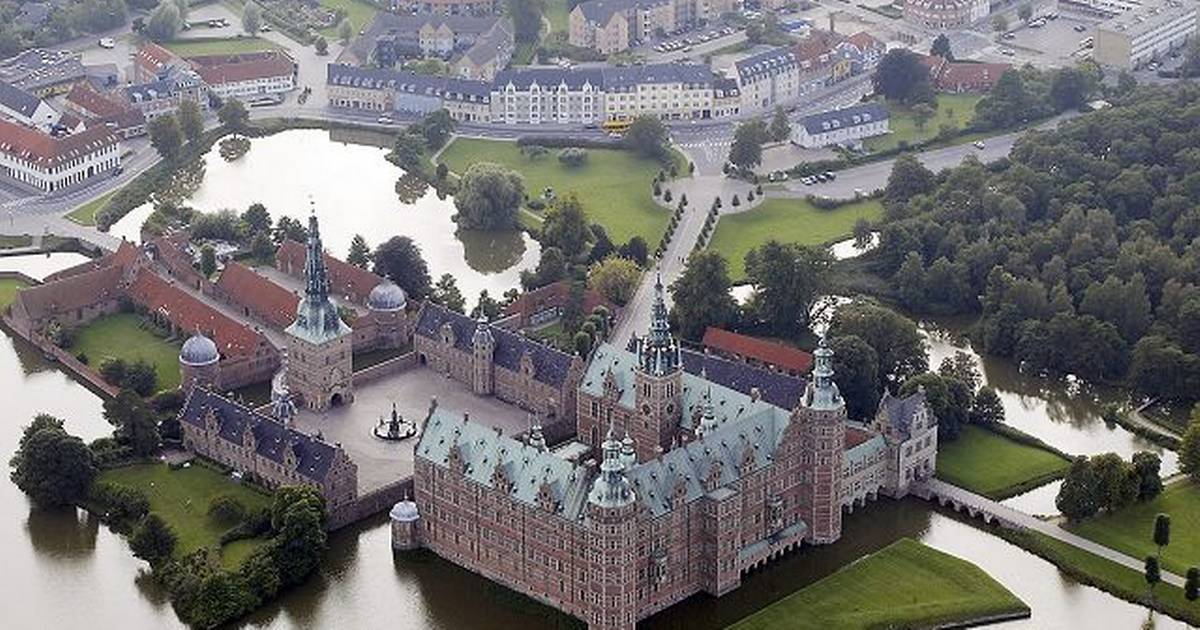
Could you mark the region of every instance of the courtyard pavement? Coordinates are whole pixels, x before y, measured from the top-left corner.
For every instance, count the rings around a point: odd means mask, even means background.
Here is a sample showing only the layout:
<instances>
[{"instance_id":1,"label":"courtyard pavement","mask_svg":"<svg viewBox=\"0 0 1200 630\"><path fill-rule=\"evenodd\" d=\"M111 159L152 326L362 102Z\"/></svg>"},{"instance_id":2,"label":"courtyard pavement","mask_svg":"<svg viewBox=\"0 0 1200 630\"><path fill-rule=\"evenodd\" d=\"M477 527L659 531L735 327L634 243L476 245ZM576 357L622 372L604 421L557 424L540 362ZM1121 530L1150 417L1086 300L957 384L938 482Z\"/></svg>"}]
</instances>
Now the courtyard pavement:
<instances>
[{"instance_id":1,"label":"courtyard pavement","mask_svg":"<svg viewBox=\"0 0 1200 630\"><path fill-rule=\"evenodd\" d=\"M467 413L472 421L501 429L505 435L512 435L527 429L527 413L492 397L477 396L464 385L430 369L419 367L356 387L354 403L319 413L299 409L294 423L297 429L312 433L320 432L327 441L341 444L358 466L359 495L412 475L416 437L394 442L376 438L371 431L382 418L390 418L393 402L402 417L421 424L428 414L431 402L436 396L438 408L458 414Z\"/></svg>"}]
</instances>

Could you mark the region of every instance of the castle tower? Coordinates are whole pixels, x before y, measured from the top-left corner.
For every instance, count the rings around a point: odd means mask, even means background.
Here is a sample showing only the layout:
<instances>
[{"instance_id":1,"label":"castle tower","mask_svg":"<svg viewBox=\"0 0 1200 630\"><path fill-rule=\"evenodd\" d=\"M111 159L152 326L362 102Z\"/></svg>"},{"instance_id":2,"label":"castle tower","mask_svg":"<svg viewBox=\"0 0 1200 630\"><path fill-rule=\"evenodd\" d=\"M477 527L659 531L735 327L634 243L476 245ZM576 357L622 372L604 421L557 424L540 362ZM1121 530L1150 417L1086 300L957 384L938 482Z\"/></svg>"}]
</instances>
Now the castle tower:
<instances>
[{"instance_id":1,"label":"castle tower","mask_svg":"<svg viewBox=\"0 0 1200 630\"><path fill-rule=\"evenodd\" d=\"M717 427L714 406L712 400L712 391L711 384L708 384L704 395L700 421L695 431L697 437L702 437L714 431Z\"/></svg>"},{"instance_id":2,"label":"castle tower","mask_svg":"<svg viewBox=\"0 0 1200 630\"><path fill-rule=\"evenodd\" d=\"M846 421L845 405L837 386L833 381L832 353L823 339L814 353L814 365L812 376L799 406L793 413L793 422L799 422L801 446L808 471L800 477L804 480L801 487L801 517L809 526L809 535L812 543L823 544L835 542L841 535L841 499Z\"/></svg>"},{"instance_id":3,"label":"castle tower","mask_svg":"<svg viewBox=\"0 0 1200 630\"><path fill-rule=\"evenodd\" d=\"M389 514L391 524L392 542L393 548L397 550L411 550L420 546L420 518L417 504L407 497L394 505Z\"/></svg>"},{"instance_id":4,"label":"castle tower","mask_svg":"<svg viewBox=\"0 0 1200 630\"><path fill-rule=\"evenodd\" d=\"M592 559L586 573L588 581L584 588L595 595L595 599L586 604L584 618L590 628L606 630L634 630L637 616L637 586L638 580L636 554L638 543L636 496L625 473L626 467L621 454L622 444L617 438L615 429L611 424L602 446L603 456L599 476L593 481L588 497L585 544L589 549L585 557Z\"/></svg>"},{"instance_id":5,"label":"castle tower","mask_svg":"<svg viewBox=\"0 0 1200 630\"><path fill-rule=\"evenodd\" d=\"M494 369L493 360L495 341L485 317L481 316L472 337L473 356L472 361L472 387L475 394L489 395L493 393L494 382L493 373Z\"/></svg>"},{"instance_id":6,"label":"castle tower","mask_svg":"<svg viewBox=\"0 0 1200 630\"><path fill-rule=\"evenodd\" d=\"M530 414L530 430L528 438L528 445L542 452L548 451L547 443L543 434L540 420L536 415Z\"/></svg>"},{"instance_id":7,"label":"castle tower","mask_svg":"<svg viewBox=\"0 0 1200 630\"><path fill-rule=\"evenodd\" d=\"M299 396L307 408L314 411L323 411L334 405L353 402L352 365L352 330L342 319L329 294L329 283L316 215L312 213L309 219L305 276L305 295L298 304L296 321L286 329L289 364L287 382L289 391Z\"/></svg>"},{"instance_id":8,"label":"castle tower","mask_svg":"<svg viewBox=\"0 0 1200 630\"><path fill-rule=\"evenodd\" d=\"M628 429L635 439L639 461L651 460L670 447L677 433L682 412L682 363L680 349L675 339L671 335L660 275L656 281L650 326L646 336L638 340L636 348L637 364L635 371L636 405L639 416Z\"/></svg>"},{"instance_id":9,"label":"castle tower","mask_svg":"<svg viewBox=\"0 0 1200 630\"><path fill-rule=\"evenodd\" d=\"M218 349L215 343L198 331L194 335L188 338L182 346L179 357L181 380L181 388L184 393L190 392L192 388L198 386L211 389L218 386L220 373L219 362L220 358Z\"/></svg>"},{"instance_id":10,"label":"castle tower","mask_svg":"<svg viewBox=\"0 0 1200 630\"><path fill-rule=\"evenodd\" d=\"M407 296L403 289L389 280L385 280L370 291L367 300L367 306L378 331L378 348L400 348L409 343L411 335L406 309L407 305Z\"/></svg>"},{"instance_id":11,"label":"castle tower","mask_svg":"<svg viewBox=\"0 0 1200 630\"><path fill-rule=\"evenodd\" d=\"M272 378L271 391L271 408L272 416L281 424L287 426L291 424L296 412L296 406L291 396L287 381L287 359L286 354L282 357L281 367Z\"/></svg>"}]
</instances>

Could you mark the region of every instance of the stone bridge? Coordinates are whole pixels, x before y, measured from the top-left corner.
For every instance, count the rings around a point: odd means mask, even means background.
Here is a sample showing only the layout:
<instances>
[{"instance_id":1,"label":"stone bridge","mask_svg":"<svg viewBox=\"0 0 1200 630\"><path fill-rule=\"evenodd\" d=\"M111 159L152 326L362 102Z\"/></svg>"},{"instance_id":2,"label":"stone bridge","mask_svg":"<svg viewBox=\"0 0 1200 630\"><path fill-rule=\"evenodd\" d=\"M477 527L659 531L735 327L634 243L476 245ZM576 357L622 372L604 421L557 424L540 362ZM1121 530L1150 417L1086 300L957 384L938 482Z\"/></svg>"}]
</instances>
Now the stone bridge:
<instances>
[{"instance_id":1,"label":"stone bridge","mask_svg":"<svg viewBox=\"0 0 1200 630\"><path fill-rule=\"evenodd\" d=\"M981 518L985 523L994 524L1011 529L1025 529L1031 525L1030 521L1037 521L1034 517L1019 511L988 498L935 478L914 482L910 488L910 493L944 507L950 507L959 512L963 512L974 518Z\"/></svg>"}]
</instances>

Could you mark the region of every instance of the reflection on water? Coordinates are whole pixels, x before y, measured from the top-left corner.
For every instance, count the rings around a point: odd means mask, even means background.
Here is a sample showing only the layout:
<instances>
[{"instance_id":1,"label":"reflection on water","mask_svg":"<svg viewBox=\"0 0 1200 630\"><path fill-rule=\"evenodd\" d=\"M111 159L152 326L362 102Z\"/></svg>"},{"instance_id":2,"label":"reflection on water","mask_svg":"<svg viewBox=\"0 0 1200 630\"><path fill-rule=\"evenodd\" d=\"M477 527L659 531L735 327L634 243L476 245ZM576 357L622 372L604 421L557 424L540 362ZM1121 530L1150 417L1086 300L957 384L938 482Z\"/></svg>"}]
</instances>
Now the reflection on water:
<instances>
[{"instance_id":1,"label":"reflection on water","mask_svg":"<svg viewBox=\"0 0 1200 630\"><path fill-rule=\"evenodd\" d=\"M53 252L49 253L29 254L14 256L8 256L0 257L0 270L21 272L30 277L40 281L50 274L87 261L88 257L82 254L74 252Z\"/></svg>"},{"instance_id":2,"label":"reflection on water","mask_svg":"<svg viewBox=\"0 0 1200 630\"><path fill-rule=\"evenodd\" d=\"M540 254L539 244L523 232L493 233L486 240L458 230L451 218L455 212L452 199L439 199L435 191L384 159L386 150L377 146L342 143L330 138L330 132L319 130L294 130L251 140L252 147L244 157L230 163L223 160L215 149L204 156L201 182L192 171L180 183L195 184L195 191L185 192L186 205L208 212L229 208L240 212L254 202L264 203L274 219L284 215L305 221L312 206L320 219L323 241L332 254L344 258L354 234L362 234L372 248L394 235L407 235L420 246L434 280L445 272L453 275L469 305L484 288L495 297L519 285L519 271L535 267ZM140 227L152 211L148 204L134 210L111 227L111 234L138 242ZM358 139L353 133L338 138Z\"/></svg>"}]
</instances>

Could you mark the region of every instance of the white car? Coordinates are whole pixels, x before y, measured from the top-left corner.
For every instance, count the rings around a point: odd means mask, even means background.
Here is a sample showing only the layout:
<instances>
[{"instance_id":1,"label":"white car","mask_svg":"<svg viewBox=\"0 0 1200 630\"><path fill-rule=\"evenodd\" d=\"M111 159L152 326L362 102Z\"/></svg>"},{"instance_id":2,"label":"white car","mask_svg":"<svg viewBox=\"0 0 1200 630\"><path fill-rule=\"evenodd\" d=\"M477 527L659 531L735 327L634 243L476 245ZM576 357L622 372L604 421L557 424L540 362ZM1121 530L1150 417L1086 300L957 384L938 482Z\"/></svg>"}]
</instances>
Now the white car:
<instances>
[{"instance_id":1,"label":"white car","mask_svg":"<svg viewBox=\"0 0 1200 630\"><path fill-rule=\"evenodd\" d=\"M110 37L106 37L99 40L98 45L102 48L107 49L111 49L115 48L116 44L115 39Z\"/></svg>"},{"instance_id":2,"label":"white car","mask_svg":"<svg viewBox=\"0 0 1200 630\"><path fill-rule=\"evenodd\" d=\"M387 115L382 115L378 117L377 122L380 124L389 125L393 123L393 118Z\"/></svg>"},{"instance_id":3,"label":"white car","mask_svg":"<svg viewBox=\"0 0 1200 630\"><path fill-rule=\"evenodd\" d=\"M973 143L974 147L981 150L985 148L985 144L983 140L978 140Z\"/></svg>"}]
</instances>

